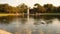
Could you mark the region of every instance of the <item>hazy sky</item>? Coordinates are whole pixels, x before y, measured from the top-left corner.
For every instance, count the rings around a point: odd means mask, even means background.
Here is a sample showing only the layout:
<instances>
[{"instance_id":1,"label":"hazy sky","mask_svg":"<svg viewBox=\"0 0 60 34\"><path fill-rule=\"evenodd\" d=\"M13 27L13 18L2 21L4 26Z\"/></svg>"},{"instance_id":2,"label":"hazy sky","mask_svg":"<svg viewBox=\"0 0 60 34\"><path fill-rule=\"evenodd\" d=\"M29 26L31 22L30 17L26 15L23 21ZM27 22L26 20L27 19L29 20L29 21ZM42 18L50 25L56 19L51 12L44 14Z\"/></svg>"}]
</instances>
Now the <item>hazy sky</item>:
<instances>
[{"instance_id":1,"label":"hazy sky","mask_svg":"<svg viewBox=\"0 0 60 34\"><path fill-rule=\"evenodd\" d=\"M46 3L51 4L52 4L56 6L59 6L60 4L60 0L0 0L0 5L1 3L5 4L3 3L8 3L9 5L16 6L22 3L24 3L29 6L32 7L33 7L33 6L35 3L39 3L41 5L48 4Z\"/></svg>"}]
</instances>

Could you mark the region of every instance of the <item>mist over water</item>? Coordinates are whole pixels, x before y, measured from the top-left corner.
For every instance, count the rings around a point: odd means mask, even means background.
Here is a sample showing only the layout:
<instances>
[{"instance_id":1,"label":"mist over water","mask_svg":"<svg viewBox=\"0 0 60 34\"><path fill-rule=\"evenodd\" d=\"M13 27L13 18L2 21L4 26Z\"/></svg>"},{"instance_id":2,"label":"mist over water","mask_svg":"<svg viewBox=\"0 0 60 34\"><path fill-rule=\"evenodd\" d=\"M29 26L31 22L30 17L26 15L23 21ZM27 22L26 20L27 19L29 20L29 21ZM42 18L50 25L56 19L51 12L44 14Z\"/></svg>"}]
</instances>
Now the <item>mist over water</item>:
<instances>
[{"instance_id":1,"label":"mist over water","mask_svg":"<svg viewBox=\"0 0 60 34\"><path fill-rule=\"evenodd\" d=\"M34 16L30 16L29 19L26 17L21 17L17 16L19 17L13 16L8 16L4 17L0 17L0 29L1 29L5 30L14 34L60 34L60 19L58 17L60 16L56 17L58 16L36 16L38 17Z\"/></svg>"}]
</instances>

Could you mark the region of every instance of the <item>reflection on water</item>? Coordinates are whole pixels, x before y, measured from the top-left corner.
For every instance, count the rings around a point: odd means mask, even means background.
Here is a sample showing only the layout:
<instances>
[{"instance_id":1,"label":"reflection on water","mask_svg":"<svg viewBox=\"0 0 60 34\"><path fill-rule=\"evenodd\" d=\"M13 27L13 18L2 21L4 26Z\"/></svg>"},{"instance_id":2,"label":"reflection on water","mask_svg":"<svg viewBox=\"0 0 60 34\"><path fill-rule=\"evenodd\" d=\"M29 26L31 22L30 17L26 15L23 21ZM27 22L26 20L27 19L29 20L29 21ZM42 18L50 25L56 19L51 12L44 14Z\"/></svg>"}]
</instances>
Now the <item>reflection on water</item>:
<instances>
[{"instance_id":1,"label":"reflection on water","mask_svg":"<svg viewBox=\"0 0 60 34\"><path fill-rule=\"evenodd\" d=\"M47 17L47 16L45 17L45 16L40 16L40 17L37 16L36 18L35 16L29 18L29 23L27 18L20 18L20 17L16 17L16 16L6 16L6 17L0 17L0 29L6 30L7 31L11 32L11 33L13 33L13 34L60 34L60 22L58 18L56 18L55 16L54 17L49 16ZM18 24L18 27L17 27ZM19 22L17 23L17 22ZM49 18L48 18L49 17Z\"/></svg>"}]
</instances>

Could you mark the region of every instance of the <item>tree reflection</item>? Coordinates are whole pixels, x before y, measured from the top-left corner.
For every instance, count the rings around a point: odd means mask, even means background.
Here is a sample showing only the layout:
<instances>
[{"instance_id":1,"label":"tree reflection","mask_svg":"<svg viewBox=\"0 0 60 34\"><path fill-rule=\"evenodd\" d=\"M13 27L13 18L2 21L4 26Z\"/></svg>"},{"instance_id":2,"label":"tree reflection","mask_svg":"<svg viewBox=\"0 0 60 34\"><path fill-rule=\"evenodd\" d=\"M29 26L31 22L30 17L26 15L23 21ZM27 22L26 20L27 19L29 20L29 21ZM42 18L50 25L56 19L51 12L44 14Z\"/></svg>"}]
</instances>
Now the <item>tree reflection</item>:
<instances>
[{"instance_id":1,"label":"tree reflection","mask_svg":"<svg viewBox=\"0 0 60 34\"><path fill-rule=\"evenodd\" d=\"M45 21L47 24L51 24L52 22L52 20L47 20Z\"/></svg>"},{"instance_id":2,"label":"tree reflection","mask_svg":"<svg viewBox=\"0 0 60 34\"><path fill-rule=\"evenodd\" d=\"M40 19L38 18L34 18L34 25L39 25L40 23Z\"/></svg>"},{"instance_id":3,"label":"tree reflection","mask_svg":"<svg viewBox=\"0 0 60 34\"><path fill-rule=\"evenodd\" d=\"M46 24L51 24L52 23L52 19L56 17L47 15L45 16L46 15L42 15L39 17L34 17L34 25Z\"/></svg>"},{"instance_id":4,"label":"tree reflection","mask_svg":"<svg viewBox=\"0 0 60 34\"><path fill-rule=\"evenodd\" d=\"M12 22L13 18L14 17L8 16L3 16L5 17L0 17L0 23L3 24L8 24Z\"/></svg>"},{"instance_id":5,"label":"tree reflection","mask_svg":"<svg viewBox=\"0 0 60 34\"><path fill-rule=\"evenodd\" d=\"M23 18L25 17L21 18L21 24L25 24L27 22L27 18Z\"/></svg>"}]
</instances>

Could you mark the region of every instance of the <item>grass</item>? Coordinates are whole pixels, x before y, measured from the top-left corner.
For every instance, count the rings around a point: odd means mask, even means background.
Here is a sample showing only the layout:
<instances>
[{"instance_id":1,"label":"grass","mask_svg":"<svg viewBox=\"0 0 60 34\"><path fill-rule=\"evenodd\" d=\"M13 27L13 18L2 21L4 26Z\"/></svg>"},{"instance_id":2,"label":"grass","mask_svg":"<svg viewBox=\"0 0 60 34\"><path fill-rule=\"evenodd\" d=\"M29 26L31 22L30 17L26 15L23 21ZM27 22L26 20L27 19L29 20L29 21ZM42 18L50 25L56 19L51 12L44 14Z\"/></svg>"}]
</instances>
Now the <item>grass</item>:
<instances>
[{"instance_id":1,"label":"grass","mask_svg":"<svg viewBox=\"0 0 60 34\"><path fill-rule=\"evenodd\" d=\"M12 15L14 14L0 14L0 16L7 16Z\"/></svg>"},{"instance_id":2,"label":"grass","mask_svg":"<svg viewBox=\"0 0 60 34\"><path fill-rule=\"evenodd\" d=\"M4 13L0 13L0 17L3 16L19 16L17 15L22 16L25 14L12 14L14 13L10 14ZM31 15L60 15L60 13L38 13L36 14L28 14Z\"/></svg>"},{"instance_id":3,"label":"grass","mask_svg":"<svg viewBox=\"0 0 60 34\"><path fill-rule=\"evenodd\" d=\"M0 17L5 16L13 16L22 15L24 14L0 14Z\"/></svg>"}]
</instances>

